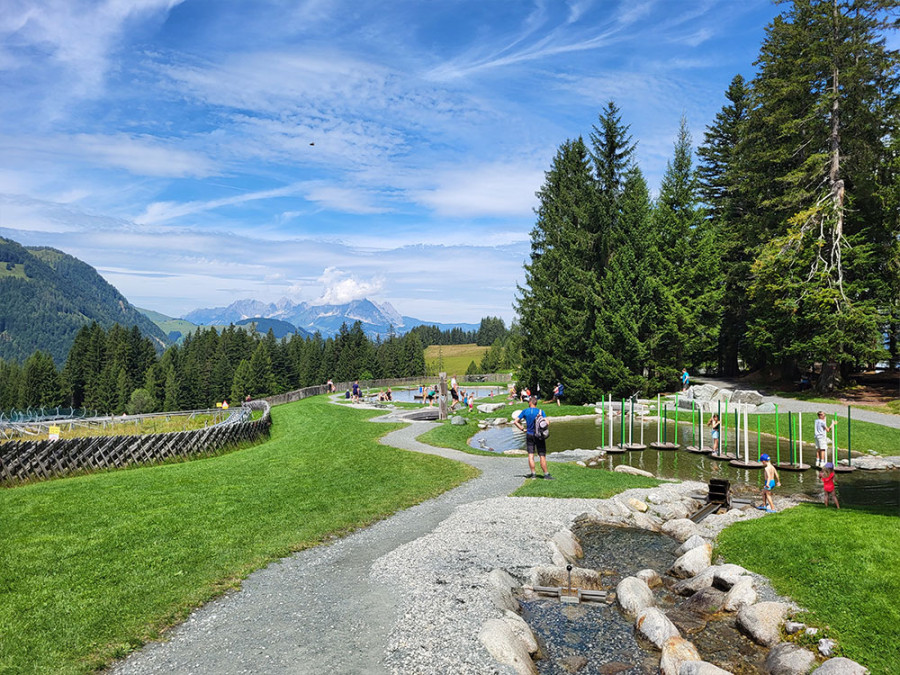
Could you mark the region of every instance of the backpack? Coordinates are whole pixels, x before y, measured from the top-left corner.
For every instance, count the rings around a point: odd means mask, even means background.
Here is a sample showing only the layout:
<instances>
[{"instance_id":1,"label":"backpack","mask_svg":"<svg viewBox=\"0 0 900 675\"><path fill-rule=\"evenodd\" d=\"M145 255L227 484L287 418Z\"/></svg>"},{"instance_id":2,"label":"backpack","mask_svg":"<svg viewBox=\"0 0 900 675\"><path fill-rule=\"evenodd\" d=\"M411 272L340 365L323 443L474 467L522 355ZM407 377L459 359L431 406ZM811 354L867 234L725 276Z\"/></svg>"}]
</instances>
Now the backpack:
<instances>
[{"instance_id":1,"label":"backpack","mask_svg":"<svg viewBox=\"0 0 900 675\"><path fill-rule=\"evenodd\" d=\"M535 420L535 438L543 440L548 438L549 434L549 423L545 415L541 414Z\"/></svg>"}]
</instances>

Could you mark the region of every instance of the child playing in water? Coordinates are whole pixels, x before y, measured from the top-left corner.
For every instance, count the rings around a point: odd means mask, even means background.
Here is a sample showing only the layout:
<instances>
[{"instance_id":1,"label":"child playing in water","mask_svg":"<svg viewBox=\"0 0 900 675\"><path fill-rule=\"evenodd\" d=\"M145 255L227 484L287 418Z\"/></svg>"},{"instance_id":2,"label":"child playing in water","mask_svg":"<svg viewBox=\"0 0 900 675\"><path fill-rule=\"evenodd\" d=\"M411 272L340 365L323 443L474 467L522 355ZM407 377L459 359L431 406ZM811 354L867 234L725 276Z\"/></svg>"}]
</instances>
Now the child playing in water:
<instances>
[{"instance_id":1,"label":"child playing in water","mask_svg":"<svg viewBox=\"0 0 900 675\"><path fill-rule=\"evenodd\" d=\"M839 511L840 507L835 491L835 486L834 481L835 477L834 466L832 462L826 462L822 471L817 475L823 484L824 494L824 504L827 509L830 496L834 501L835 506Z\"/></svg>"},{"instance_id":2,"label":"child playing in water","mask_svg":"<svg viewBox=\"0 0 900 675\"><path fill-rule=\"evenodd\" d=\"M713 442L712 450L714 454L719 454L720 421L718 414L713 414L706 426L711 426L712 429L711 434Z\"/></svg>"},{"instance_id":3,"label":"child playing in water","mask_svg":"<svg viewBox=\"0 0 900 675\"><path fill-rule=\"evenodd\" d=\"M764 510L768 513L772 513L776 512L772 495L772 491L776 486L781 487L780 479L777 471L772 463L768 454L763 454L760 458L764 465L764 478L765 482L762 490L763 504L756 508Z\"/></svg>"},{"instance_id":4,"label":"child playing in water","mask_svg":"<svg viewBox=\"0 0 900 675\"><path fill-rule=\"evenodd\" d=\"M815 466L820 467L824 465L827 459L828 441L827 434L833 429L837 422L836 418L831 425L827 425L826 421L826 415L824 411L818 411L814 426L814 434L817 457Z\"/></svg>"}]
</instances>

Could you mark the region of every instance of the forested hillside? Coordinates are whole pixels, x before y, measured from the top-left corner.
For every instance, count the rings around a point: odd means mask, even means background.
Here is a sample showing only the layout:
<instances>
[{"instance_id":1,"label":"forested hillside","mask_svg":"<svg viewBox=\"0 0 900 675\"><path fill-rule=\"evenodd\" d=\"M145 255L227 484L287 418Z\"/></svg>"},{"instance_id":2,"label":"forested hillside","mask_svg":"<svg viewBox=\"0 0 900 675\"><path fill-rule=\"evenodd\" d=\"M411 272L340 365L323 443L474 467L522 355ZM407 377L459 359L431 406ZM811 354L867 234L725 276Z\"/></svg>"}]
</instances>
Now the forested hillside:
<instances>
[{"instance_id":1,"label":"forested hillside","mask_svg":"<svg viewBox=\"0 0 900 675\"><path fill-rule=\"evenodd\" d=\"M832 390L858 368L900 359L900 201L898 53L885 47L884 34L896 28L893 15L899 3L879 0L794 0L768 27L751 82L736 76L725 94L727 102L705 132L697 164L687 121L683 120L655 201L634 155L637 142L614 101L604 107L586 142L581 136L561 144L541 189L525 283L519 290L518 306L523 336L521 380L531 386L563 380L571 400L594 401L602 391L622 395L676 387L681 368L706 368L732 375L747 368L791 380L813 370L819 391Z\"/></svg>"},{"instance_id":2,"label":"forested hillside","mask_svg":"<svg viewBox=\"0 0 900 675\"><path fill-rule=\"evenodd\" d=\"M156 325L137 310L90 266L75 258L52 248L24 247L12 240L0 238L0 359L21 363L39 349L60 365L64 362L77 332L92 321L107 329L117 323L123 326L137 326L141 334L151 339L155 349L161 350L170 342Z\"/></svg>"},{"instance_id":3,"label":"forested hillside","mask_svg":"<svg viewBox=\"0 0 900 675\"><path fill-rule=\"evenodd\" d=\"M332 380L341 381L407 377L425 375L424 349L415 334L371 342L358 322L351 327L342 326L337 336L325 340L319 336L276 339L272 330L263 335L232 325L221 331L202 327L158 357L150 339L143 337L137 328L125 329L115 324L108 332L96 323L82 328L77 334L62 370L57 370L49 356L35 351L22 366L0 360L0 410L64 405L113 414L208 408L223 400L242 401L246 396L263 397Z\"/></svg>"}]
</instances>

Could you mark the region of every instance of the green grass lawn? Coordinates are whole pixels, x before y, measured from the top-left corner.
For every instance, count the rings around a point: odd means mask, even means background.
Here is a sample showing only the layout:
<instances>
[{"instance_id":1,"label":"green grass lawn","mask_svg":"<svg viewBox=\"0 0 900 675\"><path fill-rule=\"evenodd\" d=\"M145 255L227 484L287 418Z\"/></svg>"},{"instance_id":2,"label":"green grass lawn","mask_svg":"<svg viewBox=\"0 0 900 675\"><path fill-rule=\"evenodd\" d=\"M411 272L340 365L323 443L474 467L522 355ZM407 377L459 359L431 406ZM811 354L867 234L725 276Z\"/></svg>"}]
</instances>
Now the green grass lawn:
<instances>
[{"instance_id":1,"label":"green grass lawn","mask_svg":"<svg viewBox=\"0 0 900 675\"><path fill-rule=\"evenodd\" d=\"M605 499L630 488L648 488L660 485L662 481L656 479L597 469L590 469L573 464L566 464L548 461L548 467L555 480L532 479L526 481L524 485L514 492L514 496L567 498L588 498ZM527 461L523 456L523 467Z\"/></svg>"},{"instance_id":2,"label":"green grass lawn","mask_svg":"<svg viewBox=\"0 0 900 675\"><path fill-rule=\"evenodd\" d=\"M860 662L878 674L895 674L900 663L900 571L900 519L894 514L881 514L855 510L825 510L822 506L802 505L765 518L736 524L721 532L717 551L728 560L769 577L778 593L790 596L810 612L805 619L812 625L828 628L826 633L838 641L842 655Z\"/></svg>"},{"instance_id":3,"label":"green grass lawn","mask_svg":"<svg viewBox=\"0 0 900 675\"><path fill-rule=\"evenodd\" d=\"M882 455L900 455L900 429L854 419L851 411L851 424L852 448L854 455L865 452L870 449ZM776 414L752 414L748 416L751 446L755 441L758 417L760 433L764 434L775 435L776 429ZM836 436L839 459L846 459L848 426L845 412L837 418ZM802 413L804 451L812 451L814 438L813 430L816 417L814 413ZM778 434L784 440L782 452L788 447L789 425L787 413L779 411L778 420ZM691 412L681 410L679 414L679 422L691 422ZM730 409L728 420L729 432L734 429L734 412ZM797 413L793 413L794 435L797 438ZM667 413L668 419L675 419L675 414L670 408ZM704 422L708 421L710 414L704 413ZM833 417L829 416L827 420L830 425ZM725 409L722 405L723 417Z\"/></svg>"},{"instance_id":4,"label":"green grass lawn","mask_svg":"<svg viewBox=\"0 0 900 675\"><path fill-rule=\"evenodd\" d=\"M352 410L328 404L322 396L274 408L271 440L260 445L207 460L69 478L0 490L0 672L86 673L122 656L185 617L191 609L212 598L268 562L368 524L442 492L474 476L475 470L460 463L380 446L376 439L396 427L361 423L380 411Z\"/></svg>"},{"instance_id":5,"label":"green grass lawn","mask_svg":"<svg viewBox=\"0 0 900 675\"><path fill-rule=\"evenodd\" d=\"M448 379L455 374L462 384L462 380L471 362L480 363L489 347L485 346L479 346L473 343L460 345L432 345L426 348L424 355L428 372L437 373L441 371L446 372Z\"/></svg>"}]
</instances>

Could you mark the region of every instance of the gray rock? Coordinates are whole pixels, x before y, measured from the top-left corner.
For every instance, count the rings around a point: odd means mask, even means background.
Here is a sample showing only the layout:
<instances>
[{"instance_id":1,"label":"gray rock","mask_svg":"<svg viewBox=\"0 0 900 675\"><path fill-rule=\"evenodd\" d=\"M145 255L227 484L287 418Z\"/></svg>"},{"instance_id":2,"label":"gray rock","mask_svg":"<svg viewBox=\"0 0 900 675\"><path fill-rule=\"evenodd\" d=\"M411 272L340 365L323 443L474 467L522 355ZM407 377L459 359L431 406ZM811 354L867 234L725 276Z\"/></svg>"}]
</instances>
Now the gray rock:
<instances>
[{"instance_id":1,"label":"gray rock","mask_svg":"<svg viewBox=\"0 0 900 675\"><path fill-rule=\"evenodd\" d=\"M699 533L697 525L689 519L684 518L667 521L661 528L662 532L681 542L685 542L694 535Z\"/></svg>"},{"instance_id":2,"label":"gray rock","mask_svg":"<svg viewBox=\"0 0 900 675\"><path fill-rule=\"evenodd\" d=\"M900 467L900 456L883 457L879 456L861 456L853 458L852 465L858 469L869 470L892 470ZM838 464L846 466L850 463L845 459L841 459Z\"/></svg>"},{"instance_id":3,"label":"gray rock","mask_svg":"<svg viewBox=\"0 0 900 675\"><path fill-rule=\"evenodd\" d=\"M836 643L833 639L823 638L818 641L817 647L820 654L825 657L831 657L834 651Z\"/></svg>"},{"instance_id":4,"label":"gray rock","mask_svg":"<svg viewBox=\"0 0 900 675\"><path fill-rule=\"evenodd\" d=\"M599 590L602 586L601 574L597 570L579 567L573 567L570 573L564 566L553 566L545 565L532 568L529 573L528 583L533 586L539 586L562 587L567 586L570 574L572 586L587 590Z\"/></svg>"},{"instance_id":5,"label":"gray rock","mask_svg":"<svg viewBox=\"0 0 900 675\"><path fill-rule=\"evenodd\" d=\"M813 637L817 635L819 631L819 629L815 627L807 627L804 632L808 636Z\"/></svg>"},{"instance_id":6,"label":"gray rock","mask_svg":"<svg viewBox=\"0 0 900 675\"><path fill-rule=\"evenodd\" d=\"M760 414L775 413L775 404L770 402L765 402L759 405L758 405L755 412Z\"/></svg>"},{"instance_id":7,"label":"gray rock","mask_svg":"<svg viewBox=\"0 0 900 675\"><path fill-rule=\"evenodd\" d=\"M754 586L754 582L752 577L746 576L739 579L731 588L727 593L724 599L722 608L726 611L733 612L739 611L743 607L752 605L756 603L759 598Z\"/></svg>"},{"instance_id":8,"label":"gray rock","mask_svg":"<svg viewBox=\"0 0 900 675\"><path fill-rule=\"evenodd\" d=\"M705 569L710 566L712 549L712 545L707 544L691 549L677 559L670 568L669 575L682 579L695 576Z\"/></svg>"},{"instance_id":9,"label":"gray rock","mask_svg":"<svg viewBox=\"0 0 900 675\"><path fill-rule=\"evenodd\" d=\"M815 660L815 655L810 651L790 642L782 642L771 649L765 661L766 671L772 675L806 675Z\"/></svg>"},{"instance_id":10,"label":"gray rock","mask_svg":"<svg viewBox=\"0 0 900 675\"><path fill-rule=\"evenodd\" d=\"M635 574L636 578L643 580L651 589L656 587L662 585L662 580L659 574L654 570L649 568L640 571Z\"/></svg>"},{"instance_id":11,"label":"gray rock","mask_svg":"<svg viewBox=\"0 0 900 675\"><path fill-rule=\"evenodd\" d=\"M487 414L491 414L501 409L506 404L502 403L484 403L477 406L476 407L480 413Z\"/></svg>"},{"instance_id":12,"label":"gray rock","mask_svg":"<svg viewBox=\"0 0 900 675\"><path fill-rule=\"evenodd\" d=\"M726 593L711 586L699 590L686 601L682 604L682 609L708 615L714 614L722 608Z\"/></svg>"},{"instance_id":13,"label":"gray rock","mask_svg":"<svg viewBox=\"0 0 900 675\"><path fill-rule=\"evenodd\" d=\"M711 566L692 577L678 581L672 587L673 592L685 596L693 594L704 588L711 587L714 581L714 568Z\"/></svg>"},{"instance_id":14,"label":"gray rock","mask_svg":"<svg viewBox=\"0 0 900 675\"><path fill-rule=\"evenodd\" d=\"M760 393L754 390L736 390L730 400L733 403L744 404L756 406L764 402L764 398Z\"/></svg>"},{"instance_id":15,"label":"gray rock","mask_svg":"<svg viewBox=\"0 0 900 675\"><path fill-rule=\"evenodd\" d=\"M722 402L729 401L733 395L733 391L728 389L720 389L712 399L713 402Z\"/></svg>"},{"instance_id":16,"label":"gray rock","mask_svg":"<svg viewBox=\"0 0 900 675\"><path fill-rule=\"evenodd\" d=\"M653 474L647 471L633 467L624 464L620 464L615 467L612 471L634 475L649 477L653 477Z\"/></svg>"},{"instance_id":17,"label":"gray rock","mask_svg":"<svg viewBox=\"0 0 900 675\"><path fill-rule=\"evenodd\" d=\"M510 589L505 587L491 586L487 590L488 597L493 605L500 610L518 611L519 606Z\"/></svg>"},{"instance_id":18,"label":"gray rock","mask_svg":"<svg viewBox=\"0 0 900 675\"><path fill-rule=\"evenodd\" d=\"M690 642L680 637L671 637L663 645L659 668L662 675L679 675L680 669L682 664L689 661L700 661L702 660L695 646Z\"/></svg>"},{"instance_id":19,"label":"gray rock","mask_svg":"<svg viewBox=\"0 0 900 675\"><path fill-rule=\"evenodd\" d=\"M616 588L616 598L619 605L626 614L635 615L639 614L642 610L653 605L654 601L653 594L646 582L635 577L626 577L620 581Z\"/></svg>"},{"instance_id":20,"label":"gray rock","mask_svg":"<svg viewBox=\"0 0 900 675\"><path fill-rule=\"evenodd\" d=\"M706 539L698 534L697 535L693 535L682 544L674 553L679 556L694 548L709 543Z\"/></svg>"},{"instance_id":21,"label":"gray rock","mask_svg":"<svg viewBox=\"0 0 900 675\"><path fill-rule=\"evenodd\" d=\"M719 390L716 386L708 384L702 385L694 385L689 388L693 398L702 401L711 401Z\"/></svg>"},{"instance_id":22,"label":"gray rock","mask_svg":"<svg viewBox=\"0 0 900 675\"><path fill-rule=\"evenodd\" d=\"M786 621L784 625L786 633L790 634L794 634L807 627L804 623L792 621Z\"/></svg>"},{"instance_id":23,"label":"gray rock","mask_svg":"<svg viewBox=\"0 0 900 675\"><path fill-rule=\"evenodd\" d=\"M735 564L726 563L721 565L714 566L714 585L723 590L729 590L743 578L750 574L745 568Z\"/></svg>"},{"instance_id":24,"label":"gray rock","mask_svg":"<svg viewBox=\"0 0 900 675\"><path fill-rule=\"evenodd\" d=\"M455 425L459 426L467 424L467 420L463 417L456 415L458 416L453 416L450 420L451 425Z\"/></svg>"},{"instance_id":25,"label":"gray rock","mask_svg":"<svg viewBox=\"0 0 900 675\"><path fill-rule=\"evenodd\" d=\"M519 585L518 581L506 571L500 568L494 568L488 575L488 582L493 586L500 588L512 589L518 587Z\"/></svg>"},{"instance_id":26,"label":"gray rock","mask_svg":"<svg viewBox=\"0 0 900 675\"><path fill-rule=\"evenodd\" d=\"M662 649L666 641L672 637L680 637L680 633L673 623L669 620L663 612L654 607L647 607L638 614L635 623L635 627L638 633L655 645L657 648Z\"/></svg>"},{"instance_id":27,"label":"gray rock","mask_svg":"<svg viewBox=\"0 0 900 675\"><path fill-rule=\"evenodd\" d=\"M813 671L813 675L869 675L869 670L860 664L850 659L841 657L833 658L826 661L817 669Z\"/></svg>"},{"instance_id":28,"label":"gray rock","mask_svg":"<svg viewBox=\"0 0 900 675\"><path fill-rule=\"evenodd\" d=\"M529 654L533 655L539 653L539 646L533 632L527 623L520 615L515 612L506 610L503 619L512 630L515 635L521 640Z\"/></svg>"},{"instance_id":29,"label":"gray rock","mask_svg":"<svg viewBox=\"0 0 900 675\"><path fill-rule=\"evenodd\" d=\"M702 661L686 661L681 664L677 675L732 675L732 673L710 663Z\"/></svg>"},{"instance_id":30,"label":"gray rock","mask_svg":"<svg viewBox=\"0 0 900 675\"><path fill-rule=\"evenodd\" d=\"M503 619L490 619L485 623L480 632L479 637L480 641L492 656L500 663L510 666L520 675L536 675L538 670L525 645L516 635L512 628Z\"/></svg>"},{"instance_id":31,"label":"gray rock","mask_svg":"<svg viewBox=\"0 0 900 675\"><path fill-rule=\"evenodd\" d=\"M581 546L570 529L562 529L555 534L551 540L557 546L559 550L568 561L572 562L579 558L583 558L583 551Z\"/></svg>"},{"instance_id":32,"label":"gray rock","mask_svg":"<svg viewBox=\"0 0 900 675\"><path fill-rule=\"evenodd\" d=\"M649 509L648 505L643 501L632 497L627 500L628 506L636 511L643 512L641 513L648 511Z\"/></svg>"},{"instance_id":33,"label":"gray rock","mask_svg":"<svg viewBox=\"0 0 900 675\"><path fill-rule=\"evenodd\" d=\"M738 614L738 624L754 641L764 646L771 646L777 644L780 640L780 627L789 610L789 606L785 603L775 602L761 602L741 609Z\"/></svg>"},{"instance_id":34,"label":"gray rock","mask_svg":"<svg viewBox=\"0 0 900 675\"><path fill-rule=\"evenodd\" d=\"M657 532L660 530L661 521L657 518L649 514L638 512L631 513L631 519L635 526L642 529Z\"/></svg>"}]
</instances>

